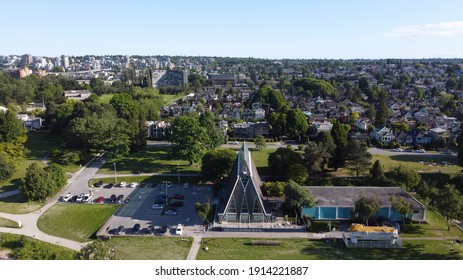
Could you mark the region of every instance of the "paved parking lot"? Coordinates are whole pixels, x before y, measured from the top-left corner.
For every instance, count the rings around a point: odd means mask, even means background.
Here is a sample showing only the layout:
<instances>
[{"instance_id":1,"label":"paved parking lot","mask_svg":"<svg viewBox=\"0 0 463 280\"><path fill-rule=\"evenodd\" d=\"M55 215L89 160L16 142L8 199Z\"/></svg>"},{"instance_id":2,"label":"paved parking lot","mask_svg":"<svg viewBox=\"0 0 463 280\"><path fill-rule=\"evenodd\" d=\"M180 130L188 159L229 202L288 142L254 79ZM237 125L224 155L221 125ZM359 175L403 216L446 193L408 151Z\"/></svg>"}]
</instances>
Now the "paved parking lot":
<instances>
[{"instance_id":1,"label":"paved parking lot","mask_svg":"<svg viewBox=\"0 0 463 280\"><path fill-rule=\"evenodd\" d=\"M138 223L141 225L141 233L145 233L148 226L153 226L156 230L157 234L162 225L166 225L171 229L166 234L174 234L177 224L185 225L184 234L192 233L203 229L201 220L196 213L194 206L196 202L204 203L213 198L212 188L208 186L191 185L186 189L181 185L174 184L171 188L166 188L165 184L154 184L143 188L129 189L132 191L128 197L129 201L121 206L110 219L105 226L110 234L114 234L116 229L121 225L126 228L123 234L132 234L131 228ZM166 194L168 198L167 203L177 200L185 202L182 207L177 207L177 215L165 215L162 209L152 209L153 203L159 194ZM173 194L179 194L184 195L184 199L172 199Z\"/></svg>"}]
</instances>

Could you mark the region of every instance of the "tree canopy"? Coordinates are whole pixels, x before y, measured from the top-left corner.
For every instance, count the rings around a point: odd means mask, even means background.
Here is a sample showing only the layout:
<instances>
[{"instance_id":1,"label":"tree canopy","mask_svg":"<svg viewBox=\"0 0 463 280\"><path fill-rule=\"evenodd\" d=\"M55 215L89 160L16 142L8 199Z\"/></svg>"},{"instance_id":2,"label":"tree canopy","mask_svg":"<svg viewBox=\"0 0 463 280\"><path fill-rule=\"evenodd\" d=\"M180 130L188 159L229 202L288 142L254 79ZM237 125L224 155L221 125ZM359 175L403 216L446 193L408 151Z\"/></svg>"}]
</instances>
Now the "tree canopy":
<instances>
[{"instance_id":1,"label":"tree canopy","mask_svg":"<svg viewBox=\"0 0 463 280\"><path fill-rule=\"evenodd\" d=\"M346 168L355 174L357 178L362 174L367 173L371 165L370 161L372 156L367 150L366 145L361 143L356 140L350 140L346 148Z\"/></svg>"},{"instance_id":2,"label":"tree canopy","mask_svg":"<svg viewBox=\"0 0 463 280\"><path fill-rule=\"evenodd\" d=\"M370 198L363 195L361 195L361 196L355 203L353 211L353 215L357 220L362 222L363 223L368 225L368 219L373 216L378 212L380 208L380 204L378 199L374 198Z\"/></svg>"},{"instance_id":3,"label":"tree canopy","mask_svg":"<svg viewBox=\"0 0 463 280\"><path fill-rule=\"evenodd\" d=\"M286 184L284 189L285 201L286 206L290 209L294 209L296 213L303 207L312 207L314 204L314 199L309 191L301 186L295 182L290 179Z\"/></svg>"},{"instance_id":4,"label":"tree canopy","mask_svg":"<svg viewBox=\"0 0 463 280\"><path fill-rule=\"evenodd\" d=\"M40 167L37 162L33 162L26 170L26 175L21 184L20 187L21 192L24 193L29 200L42 201L54 195L66 184L67 180L66 175L62 167L56 164L52 164L44 168Z\"/></svg>"},{"instance_id":5,"label":"tree canopy","mask_svg":"<svg viewBox=\"0 0 463 280\"><path fill-rule=\"evenodd\" d=\"M218 149L207 152L202 159L201 171L205 178L212 180L218 179L222 176L229 175L233 166L236 157L236 153L234 151L226 149Z\"/></svg>"}]
</instances>

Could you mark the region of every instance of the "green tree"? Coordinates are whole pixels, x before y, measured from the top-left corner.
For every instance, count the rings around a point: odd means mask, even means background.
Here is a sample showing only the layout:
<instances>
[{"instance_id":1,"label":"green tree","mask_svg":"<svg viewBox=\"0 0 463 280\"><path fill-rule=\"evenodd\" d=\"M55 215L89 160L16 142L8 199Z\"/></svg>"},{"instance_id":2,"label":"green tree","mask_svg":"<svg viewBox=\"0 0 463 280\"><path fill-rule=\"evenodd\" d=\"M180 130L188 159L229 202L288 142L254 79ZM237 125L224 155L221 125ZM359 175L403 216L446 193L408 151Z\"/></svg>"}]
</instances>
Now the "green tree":
<instances>
[{"instance_id":1,"label":"green tree","mask_svg":"<svg viewBox=\"0 0 463 280\"><path fill-rule=\"evenodd\" d=\"M321 142L317 143L313 142L309 142L305 149L304 160L308 169L311 175L313 173L318 181L318 175L324 170L325 166L331 155L328 151L327 145L329 144Z\"/></svg>"},{"instance_id":2,"label":"green tree","mask_svg":"<svg viewBox=\"0 0 463 280\"><path fill-rule=\"evenodd\" d=\"M194 118L189 118L185 116L178 116L172 124L172 134L171 141L174 145L172 150L175 156L185 159L189 161L190 165L200 160L204 154L206 150L204 142L205 143L207 139L207 135L205 129L200 126L198 119Z\"/></svg>"},{"instance_id":3,"label":"green tree","mask_svg":"<svg viewBox=\"0 0 463 280\"><path fill-rule=\"evenodd\" d=\"M448 230L450 230L450 223L452 219L461 217L463 213L463 198L461 194L455 187L455 185L451 184L445 184L443 188L438 191L436 199L436 205L439 212L446 217L447 222Z\"/></svg>"},{"instance_id":4,"label":"green tree","mask_svg":"<svg viewBox=\"0 0 463 280\"><path fill-rule=\"evenodd\" d=\"M14 142L18 140L18 138L22 138L26 137L27 132L23 126L22 122L16 117L16 113L12 110L7 110L6 112L0 111L0 142Z\"/></svg>"},{"instance_id":5,"label":"green tree","mask_svg":"<svg viewBox=\"0 0 463 280\"><path fill-rule=\"evenodd\" d=\"M400 165L399 166L392 169L387 175L387 177L393 180L398 184L407 190L411 191L412 190L418 185L420 181L420 177L418 173L415 171L404 166Z\"/></svg>"},{"instance_id":6,"label":"green tree","mask_svg":"<svg viewBox=\"0 0 463 280\"><path fill-rule=\"evenodd\" d=\"M264 137L263 136L259 136L255 138L254 142L256 146L256 149L261 150L265 148L266 146L266 141Z\"/></svg>"},{"instance_id":7,"label":"green tree","mask_svg":"<svg viewBox=\"0 0 463 280\"><path fill-rule=\"evenodd\" d=\"M309 127L308 123L305 116L304 115L299 108L298 108L290 110L287 114L286 119L286 127L287 131L291 134L291 136L299 140L303 140L302 139L306 134Z\"/></svg>"},{"instance_id":8,"label":"green tree","mask_svg":"<svg viewBox=\"0 0 463 280\"><path fill-rule=\"evenodd\" d=\"M203 221L207 223L209 223L209 215L211 212L212 208L209 201L205 203L202 203L196 202L194 206L195 206L195 210L198 215L201 219Z\"/></svg>"},{"instance_id":9,"label":"green tree","mask_svg":"<svg viewBox=\"0 0 463 280\"><path fill-rule=\"evenodd\" d=\"M382 89L380 92L379 98L380 98L377 112L376 113L375 125L377 126L382 125L380 126L385 126L389 115L387 104L387 95Z\"/></svg>"},{"instance_id":10,"label":"green tree","mask_svg":"<svg viewBox=\"0 0 463 280\"><path fill-rule=\"evenodd\" d=\"M457 144L457 154L458 164L461 166L463 166L463 132L460 132L458 135L456 140Z\"/></svg>"},{"instance_id":11,"label":"green tree","mask_svg":"<svg viewBox=\"0 0 463 280\"><path fill-rule=\"evenodd\" d=\"M234 162L236 157L236 153L231 150L226 150L218 149L207 152L203 157L202 160L201 170L204 177L211 180L215 180L220 178L220 177L228 175L231 171Z\"/></svg>"},{"instance_id":12,"label":"green tree","mask_svg":"<svg viewBox=\"0 0 463 280\"><path fill-rule=\"evenodd\" d=\"M336 147L332 155L331 165L337 170L339 168L344 166L345 162L346 149L348 141L347 136L347 132L343 127L339 121L340 120L336 120L333 124L332 130L331 131L331 135L333 139L336 146Z\"/></svg>"},{"instance_id":13,"label":"green tree","mask_svg":"<svg viewBox=\"0 0 463 280\"><path fill-rule=\"evenodd\" d=\"M111 253L111 249L105 242L100 240L96 240L96 241L90 243L81 248L81 249L77 254L77 259L84 260L107 260L111 259L110 255Z\"/></svg>"},{"instance_id":14,"label":"green tree","mask_svg":"<svg viewBox=\"0 0 463 280\"><path fill-rule=\"evenodd\" d=\"M413 211L411 203L406 200L402 196L398 198L394 196L391 195L390 198L391 206L397 213L401 214L404 228L405 226L405 218L412 213L413 213Z\"/></svg>"},{"instance_id":15,"label":"green tree","mask_svg":"<svg viewBox=\"0 0 463 280\"><path fill-rule=\"evenodd\" d=\"M297 163L303 164L303 161L301 155L291 149L287 148L280 147L273 153L269 154L268 161L268 165L274 175L284 177L290 165Z\"/></svg>"},{"instance_id":16,"label":"green tree","mask_svg":"<svg viewBox=\"0 0 463 280\"><path fill-rule=\"evenodd\" d=\"M284 193L285 182L264 182L261 187L262 190L267 196L272 197L281 197L285 194Z\"/></svg>"},{"instance_id":17,"label":"green tree","mask_svg":"<svg viewBox=\"0 0 463 280\"><path fill-rule=\"evenodd\" d=\"M373 216L378 212L380 208L380 204L378 199L374 198L369 198L363 195L361 195L361 196L355 203L353 211L353 217L357 220L363 223L368 225L368 219Z\"/></svg>"},{"instance_id":18,"label":"green tree","mask_svg":"<svg viewBox=\"0 0 463 280\"><path fill-rule=\"evenodd\" d=\"M125 118L136 112L136 104L128 93L121 93L119 94L115 94L110 101L110 103L115 109L116 110L119 117Z\"/></svg>"},{"instance_id":19,"label":"green tree","mask_svg":"<svg viewBox=\"0 0 463 280\"><path fill-rule=\"evenodd\" d=\"M3 155L0 152L0 181L9 179L14 174L15 170L15 168L9 163L5 160Z\"/></svg>"},{"instance_id":20,"label":"green tree","mask_svg":"<svg viewBox=\"0 0 463 280\"><path fill-rule=\"evenodd\" d=\"M307 169L304 165L299 163L295 163L295 164L290 165L287 171L286 172L286 177L290 180L292 180L299 184L303 184L307 181L308 177Z\"/></svg>"},{"instance_id":21,"label":"green tree","mask_svg":"<svg viewBox=\"0 0 463 280\"><path fill-rule=\"evenodd\" d=\"M206 138L204 139L204 143L207 149L212 149L216 148L220 146L224 143L224 136L222 132L220 130L215 124L214 117L213 113L209 111L205 111L199 118L199 125L204 129Z\"/></svg>"},{"instance_id":22,"label":"green tree","mask_svg":"<svg viewBox=\"0 0 463 280\"><path fill-rule=\"evenodd\" d=\"M379 160L376 160L370 170L370 174L372 178L373 181L377 181L382 180L385 178L384 172L381 164Z\"/></svg>"},{"instance_id":23,"label":"green tree","mask_svg":"<svg viewBox=\"0 0 463 280\"><path fill-rule=\"evenodd\" d=\"M346 168L355 174L357 178L362 174L368 172L371 165L371 159L372 155L368 152L365 144L363 144L356 140L350 140L346 148Z\"/></svg>"},{"instance_id":24,"label":"green tree","mask_svg":"<svg viewBox=\"0 0 463 280\"><path fill-rule=\"evenodd\" d=\"M285 203L288 208L294 210L297 218L298 212L303 207L312 207L314 204L314 200L310 192L295 182L290 179L286 184L284 189L285 199Z\"/></svg>"}]
</instances>

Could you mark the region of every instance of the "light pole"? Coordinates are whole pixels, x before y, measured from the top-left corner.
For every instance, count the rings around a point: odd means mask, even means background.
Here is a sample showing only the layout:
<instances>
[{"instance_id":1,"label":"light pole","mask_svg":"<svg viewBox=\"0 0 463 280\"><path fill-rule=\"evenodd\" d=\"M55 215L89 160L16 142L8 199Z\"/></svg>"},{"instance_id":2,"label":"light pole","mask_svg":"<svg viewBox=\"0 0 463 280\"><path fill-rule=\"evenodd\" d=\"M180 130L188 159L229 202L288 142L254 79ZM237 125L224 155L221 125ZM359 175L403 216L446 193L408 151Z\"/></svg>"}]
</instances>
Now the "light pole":
<instances>
[{"instance_id":1,"label":"light pole","mask_svg":"<svg viewBox=\"0 0 463 280\"><path fill-rule=\"evenodd\" d=\"M115 178L115 182L117 185L117 173L116 168L116 164L114 161L113 165L114 163L114 168Z\"/></svg>"}]
</instances>

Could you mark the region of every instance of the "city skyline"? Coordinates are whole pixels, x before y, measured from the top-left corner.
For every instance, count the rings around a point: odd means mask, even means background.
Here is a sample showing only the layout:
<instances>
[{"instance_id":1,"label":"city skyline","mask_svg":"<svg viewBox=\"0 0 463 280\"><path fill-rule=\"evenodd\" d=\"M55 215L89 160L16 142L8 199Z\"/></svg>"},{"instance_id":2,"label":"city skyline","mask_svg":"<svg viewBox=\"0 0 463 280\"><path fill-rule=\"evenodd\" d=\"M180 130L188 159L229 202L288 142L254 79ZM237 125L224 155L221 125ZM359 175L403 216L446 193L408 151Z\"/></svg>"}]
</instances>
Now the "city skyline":
<instances>
[{"instance_id":1,"label":"city skyline","mask_svg":"<svg viewBox=\"0 0 463 280\"><path fill-rule=\"evenodd\" d=\"M0 54L28 54L55 57L63 54L74 55L125 55L213 56L248 57L279 59L287 58L298 59L363 59L400 58L462 58L463 54L459 46L463 45L463 20L459 12L463 6L460 1L389 1L385 3L371 3L367 1L352 1L348 3L341 1L327 1L323 3L312 1L292 1L288 3L277 1L237 1L217 4L213 1L156 1L134 0L129 7L125 1L75 1L63 3L59 1L42 1L38 2L26 0L19 3L2 3L4 13L0 22L5 27Z\"/></svg>"}]
</instances>

